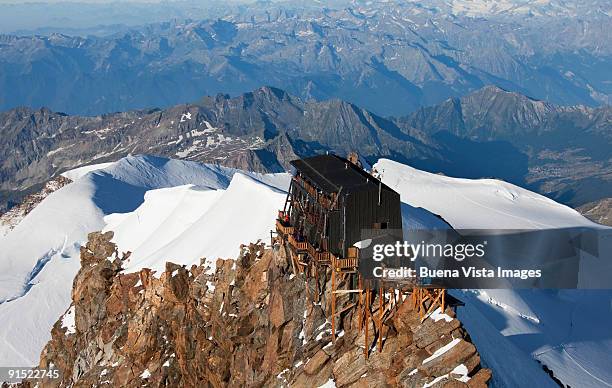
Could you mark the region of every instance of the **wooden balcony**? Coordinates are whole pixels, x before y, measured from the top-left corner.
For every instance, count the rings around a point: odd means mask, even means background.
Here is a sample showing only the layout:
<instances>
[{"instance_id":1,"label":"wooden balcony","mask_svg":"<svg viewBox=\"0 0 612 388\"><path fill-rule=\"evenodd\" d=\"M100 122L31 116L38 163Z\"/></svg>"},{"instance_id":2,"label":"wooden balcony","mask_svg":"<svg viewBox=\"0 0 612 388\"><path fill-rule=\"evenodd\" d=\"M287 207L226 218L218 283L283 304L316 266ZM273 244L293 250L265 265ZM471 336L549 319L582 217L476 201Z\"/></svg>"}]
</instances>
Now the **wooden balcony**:
<instances>
[{"instance_id":1,"label":"wooden balcony","mask_svg":"<svg viewBox=\"0 0 612 388\"><path fill-rule=\"evenodd\" d=\"M325 249L319 249L314 246L308 241L298 241L295 236L295 229L293 226L286 224L282 221L283 216L282 212L279 212L279 217L276 221L276 227L278 234L290 244L297 253L307 253L313 260L322 265L330 265L338 271L342 271L346 270L353 271L357 269L358 265L358 249L355 247L351 247L347 249L347 258L338 258ZM323 245L326 246L327 242L323 240Z\"/></svg>"},{"instance_id":2,"label":"wooden balcony","mask_svg":"<svg viewBox=\"0 0 612 388\"><path fill-rule=\"evenodd\" d=\"M331 252L325 251L321 251L323 252L318 252L317 256L317 260L319 263L328 265L329 264L335 259L335 257Z\"/></svg>"},{"instance_id":3,"label":"wooden balcony","mask_svg":"<svg viewBox=\"0 0 612 388\"><path fill-rule=\"evenodd\" d=\"M335 258L332 262L332 264L335 270L339 271L352 270L356 270L358 267L358 258Z\"/></svg>"},{"instance_id":4,"label":"wooden balcony","mask_svg":"<svg viewBox=\"0 0 612 388\"><path fill-rule=\"evenodd\" d=\"M289 225L284 225L282 221L280 219L276 219L276 226L277 232L283 236L292 236L294 233L294 227L293 227Z\"/></svg>"},{"instance_id":5,"label":"wooden balcony","mask_svg":"<svg viewBox=\"0 0 612 388\"><path fill-rule=\"evenodd\" d=\"M359 250L355 247L349 247L347 250L347 258L341 258L331 257L331 263L333 267L337 271L353 271L358 269L359 263Z\"/></svg>"},{"instance_id":6,"label":"wooden balcony","mask_svg":"<svg viewBox=\"0 0 612 388\"><path fill-rule=\"evenodd\" d=\"M299 252L308 252L309 250L309 243L305 241L301 242L296 240L294 236L292 234L288 235L287 240L291 246L292 246Z\"/></svg>"}]
</instances>

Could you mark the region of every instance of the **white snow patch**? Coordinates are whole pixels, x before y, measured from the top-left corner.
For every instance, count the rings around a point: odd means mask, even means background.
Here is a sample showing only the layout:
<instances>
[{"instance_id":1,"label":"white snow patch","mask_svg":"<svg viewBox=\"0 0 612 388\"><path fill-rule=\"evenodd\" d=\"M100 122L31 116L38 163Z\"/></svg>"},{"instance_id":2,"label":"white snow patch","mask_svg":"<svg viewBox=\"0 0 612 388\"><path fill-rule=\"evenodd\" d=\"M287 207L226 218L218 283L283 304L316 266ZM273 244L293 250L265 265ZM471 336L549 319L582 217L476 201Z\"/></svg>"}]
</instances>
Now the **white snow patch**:
<instances>
[{"instance_id":1,"label":"white snow patch","mask_svg":"<svg viewBox=\"0 0 612 388\"><path fill-rule=\"evenodd\" d=\"M47 156L51 156L64 150L73 146L75 145L74 144L64 147L59 147L56 149L52 150L48 152L47 151Z\"/></svg>"},{"instance_id":2,"label":"white snow patch","mask_svg":"<svg viewBox=\"0 0 612 388\"><path fill-rule=\"evenodd\" d=\"M75 307L73 304L64 315L63 314L61 327L66 329L66 335L73 334L77 333L76 332L75 317Z\"/></svg>"},{"instance_id":3,"label":"white snow patch","mask_svg":"<svg viewBox=\"0 0 612 388\"><path fill-rule=\"evenodd\" d=\"M458 344L458 343L462 340L458 338L455 338L446 345L438 349L429 357L423 360L422 364L425 364L440 356L448 351Z\"/></svg>"},{"instance_id":4,"label":"white snow patch","mask_svg":"<svg viewBox=\"0 0 612 388\"><path fill-rule=\"evenodd\" d=\"M445 379L453 378L459 381L466 383L471 379L467 376L468 372L467 368L464 364L460 364L453 369L450 373L437 377L430 382L423 385L423 388L428 388ZM453 377L457 375L460 377ZM415 369L413 372L417 370Z\"/></svg>"},{"instance_id":5,"label":"white snow patch","mask_svg":"<svg viewBox=\"0 0 612 388\"><path fill-rule=\"evenodd\" d=\"M205 121L204 120L205 129L200 131L195 129L189 132L192 137L197 137L212 133L218 130L216 129L218 128L212 126L209 122Z\"/></svg>"},{"instance_id":6,"label":"white snow patch","mask_svg":"<svg viewBox=\"0 0 612 388\"><path fill-rule=\"evenodd\" d=\"M447 314L442 312L440 307L438 307L429 317L432 319L436 322L443 319L444 320L447 322L449 322L453 320L453 318L448 315Z\"/></svg>"},{"instance_id":7,"label":"white snow patch","mask_svg":"<svg viewBox=\"0 0 612 388\"><path fill-rule=\"evenodd\" d=\"M322 385L321 385L317 388L335 388L336 386L335 382L331 377L329 380Z\"/></svg>"},{"instance_id":8,"label":"white snow patch","mask_svg":"<svg viewBox=\"0 0 612 388\"><path fill-rule=\"evenodd\" d=\"M467 367L463 364L461 364L457 366L451 371L450 375L460 375L460 377L456 379L462 382L466 382L470 380L470 377L468 377L468 371Z\"/></svg>"},{"instance_id":9,"label":"white snow patch","mask_svg":"<svg viewBox=\"0 0 612 388\"><path fill-rule=\"evenodd\" d=\"M423 388L427 388L432 386L441 381L445 379L447 379L448 375L444 375L437 377L433 380L430 382L423 385Z\"/></svg>"},{"instance_id":10,"label":"white snow patch","mask_svg":"<svg viewBox=\"0 0 612 388\"><path fill-rule=\"evenodd\" d=\"M180 122L185 122L187 120L191 120L192 117L191 112L187 112L183 114L182 113L180 120Z\"/></svg>"},{"instance_id":11,"label":"white snow patch","mask_svg":"<svg viewBox=\"0 0 612 388\"><path fill-rule=\"evenodd\" d=\"M400 193L401 201L415 208L422 208L441 216L456 229L535 229L578 226L595 226L595 224L583 217L576 211L543 196L503 181L491 179L466 179L443 176L426 172L386 159L382 159L374 166L382 175L382 181Z\"/></svg>"},{"instance_id":12,"label":"white snow patch","mask_svg":"<svg viewBox=\"0 0 612 388\"><path fill-rule=\"evenodd\" d=\"M144 267L151 268L161 274L169 257L175 264L184 265L198 264L201 258L207 258L206 263L210 268L209 272L214 272L217 258L239 258L241 243L269 239L269 231L274 227L276 211L282 207L286 193L242 173L236 173L226 190L213 190L191 186L187 186L151 191L146 194L144 203L132 213L106 217L107 225L104 230L112 230L115 234L113 241L118 245L120 251L131 251L130 262L124 264L125 272L135 272Z\"/></svg>"}]
</instances>

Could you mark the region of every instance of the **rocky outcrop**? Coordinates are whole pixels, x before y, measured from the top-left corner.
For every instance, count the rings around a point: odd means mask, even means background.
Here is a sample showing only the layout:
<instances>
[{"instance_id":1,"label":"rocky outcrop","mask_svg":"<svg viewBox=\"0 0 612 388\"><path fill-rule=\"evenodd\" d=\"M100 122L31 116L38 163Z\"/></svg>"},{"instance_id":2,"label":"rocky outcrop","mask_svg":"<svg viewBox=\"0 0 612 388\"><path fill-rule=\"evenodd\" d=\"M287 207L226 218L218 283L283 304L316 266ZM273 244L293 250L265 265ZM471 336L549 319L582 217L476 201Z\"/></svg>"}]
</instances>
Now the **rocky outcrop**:
<instances>
[{"instance_id":1,"label":"rocky outcrop","mask_svg":"<svg viewBox=\"0 0 612 388\"><path fill-rule=\"evenodd\" d=\"M612 226L612 198L605 198L598 201L592 202L581 206L577 209L581 214L595 222L603 225Z\"/></svg>"},{"instance_id":2,"label":"rocky outcrop","mask_svg":"<svg viewBox=\"0 0 612 388\"><path fill-rule=\"evenodd\" d=\"M311 387L333 382L337 387L396 386L408 387L441 386L485 387L491 372L481 368L479 355L451 309L421 322L409 303L403 303L385 322L384 348L378 353L372 334L366 345L364 331L359 332L354 308L347 310L337 322L337 339L332 342L329 319L331 305L326 292L318 293L315 279L292 274L284 248L265 249L264 244L245 246L237 260L217 260L215 269L196 265L186 268L167 262L165 273L157 274L148 269L129 274L121 273L121 263L129 254L120 255L111 240L113 232L90 234L88 244L81 251L81 268L74 281L71 307L52 329L52 338L41 354L40 367L47 368L52 364L61 371L61 379L40 381L38 386L216 386L282 386ZM318 285L325 289L329 275L321 274ZM350 298L338 298L339 309L346 306ZM371 348L368 359L364 353L364 347ZM369 321L369 333L375 333Z\"/></svg>"}]
</instances>

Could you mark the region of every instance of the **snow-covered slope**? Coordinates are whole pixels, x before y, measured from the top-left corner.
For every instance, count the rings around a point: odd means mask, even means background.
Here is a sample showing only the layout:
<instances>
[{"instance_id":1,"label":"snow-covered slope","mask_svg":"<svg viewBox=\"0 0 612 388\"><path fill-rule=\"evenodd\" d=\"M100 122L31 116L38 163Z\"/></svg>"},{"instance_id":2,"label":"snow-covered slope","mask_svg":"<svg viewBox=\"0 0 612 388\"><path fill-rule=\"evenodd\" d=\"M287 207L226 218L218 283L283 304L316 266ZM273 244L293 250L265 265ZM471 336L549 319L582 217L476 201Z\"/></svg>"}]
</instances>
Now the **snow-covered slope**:
<instances>
[{"instance_id":1,"label":"snow-covered slope","mask_svg":"<svg viewBox=\"0 0 612 388\"><path fill-rule=\"evenodd\" d=\"M143 156L129 156L115 163L82 169L66 173L74 182L49 195L0 241L0 366L36 364L43 346L49 339L51 326L69 305L72 280L79 268L79 247L86 239L87 233L105 228L104 217L114 213L126 213L107 219L119 228L117 235L123 250L123 242L132 239L125 250L134 249L134 245L141 242L141 250L136 250L130 269L137 270L135 259L147 254L146 249L159 250L159 255L168 254L164 259L184 263L189 262L189 255L180 256L170 243L176 238L175 245L188 244L177 235L182 231L208 246L217 243L218 249L203 249L191 252L194 263L202 255L236 255L240 243L244 243L268 236L273 224L276 209L282 205L281 189L288 186L289 176L285 174L264 175L253 173L236 174L238 170L196 163ZM150 260L140 264L159 268L164 265ZM236 227L229 230L231 219L224 216L233 217ZM206 224L198 228L189 226L199 222ZM214 236L199 235L213 230ZM257 210L249 212L246 208L248 204ZM141 224L138 217L147 213ZM231 212L232 207L241 211Z\"/></svg>"},{"instance_id":2,"label":"snow-covered slope","mask_svg":"<svg viewBox=\"0 0 612 388\"><path fill-rule=\"evenodd\" d=\"M199 258L205 258L212 271L217 257L230 258L238 256L240 245L259 240L269 240L270 232L274 225L277 210L282 207L287 193L237 172L226 190L204 190L191 186L187 186L149 191L145 196L145 202L134 212L106 217L107 225L105 229L115 231L114 241L121 251L131 251L132 253L125 266L127 272L137 271L145 267L163 272L166 261L187 265L197 262Z\"/></svg>"},{"instance_id":3,"label":"snow-covered slope","mask_svg":"<svg viewBox=\"0 0 612 388\"><path fill-rule=\"evenodd\" d=\"M543 196L508 183L492 179L482 179L476 180L455 178L429 173L386 159L381 159L375 166L382 176L382 181L400 193L402 202L417 207L421 207L441 216L455 229L538 229L577 226L594 226L594 224L572 209Z\"/></svg>"},{"instance_id":4,"label":"snow-covered slope","mask_svg":"<svg viewBox=\"0 0 612 388\"><path fill-rule=\"evenodd\" d=\"M483 291L453 291L456 296L467 304L458 310L459 317L467 328L485 364L493 369L494 385L502 387L531 386L557 386L535 359L547 366L564 384L574 387L612 387L612 290L487 290ZM423 208L444 218L453 228L472 229L529 229L595 225L574 210L535 193L501 181L488 179L474 180L453 178L424 172L383 158L374 166L382 175L382 181L400 193L402 202L418 208ZM432 226L435 219L423 215L423 209L412 209L404 204L403 215L404 221L418 219L426 226Z\"/></svg>"},{"instance_id":5,"label":"snow-covered slope","mask_svg":"<svg viewBox=\"0 0 612 388\"><path fill-rule=\"evenodd\" d=\"M116 162L106 162L108 163L93 164L80 167L67 171L61 174L63 176L73 181L77 180L91 172L101 170L111 166Z\"/></svg>"},{"instance_id":6,"label":"snow-covered slope","mask_svg":"<svg viewBox=\"0 0 612 388\"><path fill-rule=\"evenodd\" d=\"M83 170L68 173L74 182L51 194L5 237L0 239L0 301L11 300L0 304L0 366L35 364L53 323L64 313L69 304L72 279L79 266L78 248L90 231L103 229L115 231L114 240L122 251L132 251L125 271L136 271L143 266L161 270L167 260L188 265L205 257L212 268L217 257L236 257L240 244L268 238L278 208L282 207L289 178L287 174L263 175L196 163L140 156L127 158L93 171ZM535 359L540 360L566 385L591 387L610 386L612 379L612 341L610 292L494 290L457 292L457 296L467 304L458 311L486 364L494 369L495 385L512 387L524 385L555 386L553 381ZM542 228L593 224L571 209L528 191L497 180L465 180L426 173L388 160L381 160L376 166L384 182L400 192L405 230L428 228Z\"/></svg>"}]
</instances>

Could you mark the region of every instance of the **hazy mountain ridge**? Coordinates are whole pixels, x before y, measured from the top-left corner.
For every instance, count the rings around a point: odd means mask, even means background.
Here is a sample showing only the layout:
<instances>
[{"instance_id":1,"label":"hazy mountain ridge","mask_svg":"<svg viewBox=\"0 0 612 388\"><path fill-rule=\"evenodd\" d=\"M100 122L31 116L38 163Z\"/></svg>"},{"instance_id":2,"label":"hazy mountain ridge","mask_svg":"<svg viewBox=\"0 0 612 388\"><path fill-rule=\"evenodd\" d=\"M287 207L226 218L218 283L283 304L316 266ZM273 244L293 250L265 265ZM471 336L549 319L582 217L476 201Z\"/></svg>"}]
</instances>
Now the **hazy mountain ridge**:
<instances>
[{"instance_id":1,"label":"hazy mountain ridge","mask_svg":"<svg viewBox=\"0 0 612 388\"><path fill-rule=\"evenodd\" d=\"M164 110L133 111L92 117L71 116L42 109L17 108L0 114L0 130L4 135L0 142L3 157L0 164L1 189L5 192L5 201L32 189L61 172L81 165L116 160L126 155L142 153L216 163L250 170L279 172L289 168L288 162L300 155L308 155L332 150L344 154L354 149L365 156L396 155L403 160L432 158L438 160L443 158L433 141L417 131L402 131L395 124L348 103L337 100L321 102L305 101L277 89L265 87L234 98L224 95L204 98L193 104L180 105Z\"/></svg>"},{"instance_id":2,"label":"hazy mountain ridge","mask_svg":"<svg viewBox=\"0 0 612 388\"><path fill-rule=\"evenodd\" d=\"M405 118L392 121L340 100L321 101L303 100L276 88L265 87L234 97L223 95L202 98L196 103L179 105L164 110L156 109L110 114L92 117L72 116L41 109L18 108L0 114L0 148L5 156L0 161L0 188L3 192L3 202L19 202L22 195L36 190L50 178L65 170L88 164L116 160L126 155L142 153L216 163L253 171L276 172L288 170L289 161L298 157L331 151L344 155L354 150L367 159L389 157L428 171L473 178L494 176L511 182L536 188L540 192L575 206L610 195L610 108L566 107L553 105L494 87L487 87L461 99L450 99L435 107L424 108Z\"/></svg>"},{"instance_id":3,"label":"hazy mountain ridge","mask_svg":"<svg viewBox=\"0 0 612 388\"><path fill-rule=\"evenodd\" d=\"M232 8L219 20L157 23L105 37L72 37L59 34L31 37L1 36L0 43L0 110L24 105L80 114L95 114L154 106L165 107L221 92L236 95L266 85L278 87L303 98L327 99L340 98L382 115L403 115L420 107L439 103L449 97L464 95L490 83L557 103L594 105L610 102L609 68L612 60L612 47L607 33L610 17L605 2L597 6L602 12L587 12L587 6L563 7L568 12L554 12L537 17L511 13L488 13L484 18L458 12L444 3L434 1L421 3L343 2L326 7L309 7L297 4L266 4Z\"/></svg>"},{"instance_id":4,"label":"hazy mountain ridge","mask_svg":"<svg viewBox=\"0 0 612 388\"><path fill-rule=\"evenodd\" d=\"M579 205L606 197L612 189L612 162L609 151L612 146L612 106L592 108L583 106L561 106L534 99L496 87L490 86L464 97L450 99L437 106L423 108L409 116L398 120L400 126L416 128L427 133L439 141L462 139L477 141L502 142L510 144L524 156L528 156L528 172L522 165L511 166L513 155L507 155L510 171L506 172L510 176L521 176L525 185L560 201L574 205ZM518 164L524 162L523 158L518 158Z\"/></svg>"},{"instance_id":5,"label":"hazy mountain ridge","mask_svg":"<svg viewBox=\"0 0 612 388\"><path fill-rule=\"evenodd\" d=\"M494 86L487 86L467 96L449 99L439 105L423 108L407 117L399 119L412 127L431 132L444 129L456 135L487 140L510 139L527 143L532 142L533 138L517 139L520 135L539 135L562 130L578 130L603 136L612 139L612 133L609 126L612 121L612 106L593 108L580 105L570 106L562 106L535 99ZM558 121L560 121L569 126L565 128L559 128Z\"/></svg>"}]
</instances>

